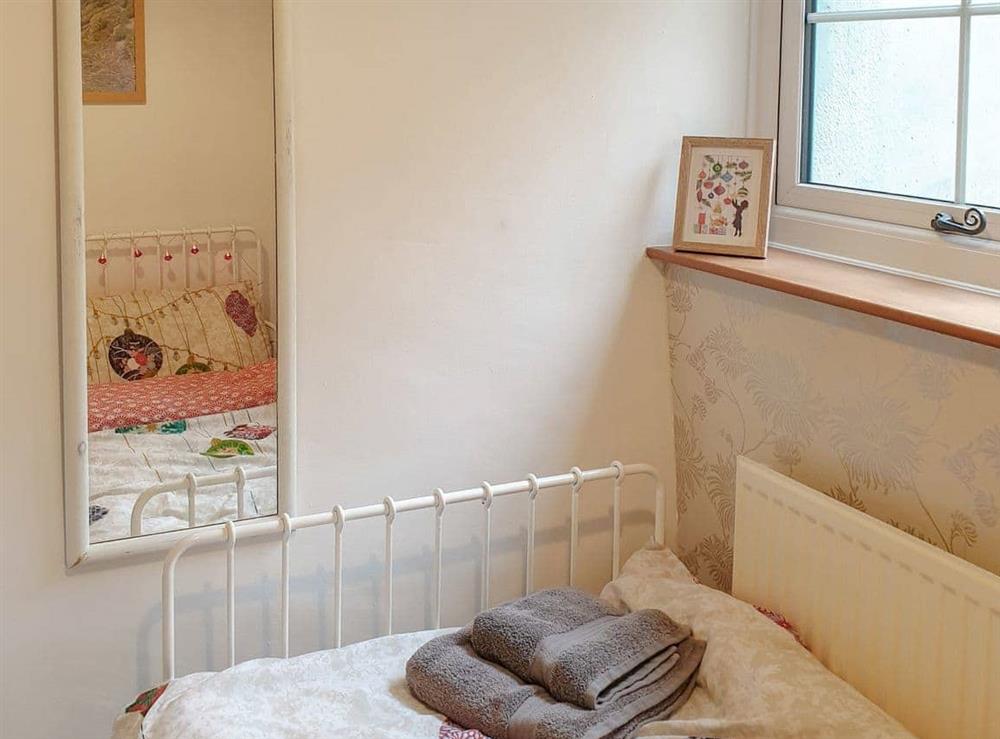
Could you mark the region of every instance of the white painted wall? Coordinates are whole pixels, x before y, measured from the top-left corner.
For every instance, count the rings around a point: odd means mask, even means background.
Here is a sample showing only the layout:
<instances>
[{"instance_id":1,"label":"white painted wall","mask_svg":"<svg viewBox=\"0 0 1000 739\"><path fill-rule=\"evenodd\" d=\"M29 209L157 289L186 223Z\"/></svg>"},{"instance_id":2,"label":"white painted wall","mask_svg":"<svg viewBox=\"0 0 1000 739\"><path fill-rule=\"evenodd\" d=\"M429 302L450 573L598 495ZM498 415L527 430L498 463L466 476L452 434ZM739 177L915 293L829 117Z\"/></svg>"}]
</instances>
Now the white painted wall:
<instances>
[{"instance_id":1,"label":"white painted wall","mask_svg":"<svg viewBox=\"0 0 1000 739\"><path fill-rule=\"evenodd\" d=\"M746 55L746 8L736 3L355 5L311 2L296 6L299 262L300 511L455 486L604 463L614 457L657 464L672 478L670 409L662 277L643 257L642 245L669 237L680 135L741 132L744 81L732 71ZM0 3L3 64L3 277L2 538L0 735L21 738L103 736L118 706L159 678L159 566L147 563L70 573L64 572L60 470L52 5L44 0ZM223 642L220 553L181 563L179 665L186 670L221 665ZM297 652L328 644L330 531L296 534L293 607L303 627L326 618L319 637L305 628L292 641ZM411 514L399 522L397 628L417 628L428 618L430 515ZM274 650L278 596L273 575L265 581L259 565L278 562L273 548L255 547L241 558L240 620L251 625L239 656ZM479 509L448 511L447 621L465 620L476 602ZM349 639L374 634L382 526L373 522L348 530L350 591L368 604L350 608ZM515 595L522 572L517 502L496 503L495 598ZM565 570L565 495L543 500L539 582L555 584ZM587 487L583 544L593 561L581 570L588 587L606 577L606 496ZM649 515L630 514L627 544L636 547L648 531ZM629 502L648 508L650 495L633 487Z\"/></svg>"}]
</instances>

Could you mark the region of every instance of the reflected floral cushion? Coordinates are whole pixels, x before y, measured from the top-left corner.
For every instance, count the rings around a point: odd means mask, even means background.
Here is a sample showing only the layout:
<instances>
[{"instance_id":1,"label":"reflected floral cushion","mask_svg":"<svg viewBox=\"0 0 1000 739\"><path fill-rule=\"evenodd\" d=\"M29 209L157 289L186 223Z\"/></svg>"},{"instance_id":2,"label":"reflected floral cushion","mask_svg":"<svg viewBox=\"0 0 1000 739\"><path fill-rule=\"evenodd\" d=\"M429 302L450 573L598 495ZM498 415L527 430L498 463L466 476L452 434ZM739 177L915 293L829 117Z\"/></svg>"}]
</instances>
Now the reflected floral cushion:
<instances>
[{"instance_id":1,"label":"reflected floral cushion","mask_svg":"<svg viewBox=\"0 0 1000 739\"><path fill-rule=\"evenodd\" d=\"M88 383L93 384L111 384L171 375L242 369L271 358L271 351L255 286L250 280L199 289L146 290L114 296L88 298L87 305L88 352L87 357Z\"/></svg>"}]
</instances>

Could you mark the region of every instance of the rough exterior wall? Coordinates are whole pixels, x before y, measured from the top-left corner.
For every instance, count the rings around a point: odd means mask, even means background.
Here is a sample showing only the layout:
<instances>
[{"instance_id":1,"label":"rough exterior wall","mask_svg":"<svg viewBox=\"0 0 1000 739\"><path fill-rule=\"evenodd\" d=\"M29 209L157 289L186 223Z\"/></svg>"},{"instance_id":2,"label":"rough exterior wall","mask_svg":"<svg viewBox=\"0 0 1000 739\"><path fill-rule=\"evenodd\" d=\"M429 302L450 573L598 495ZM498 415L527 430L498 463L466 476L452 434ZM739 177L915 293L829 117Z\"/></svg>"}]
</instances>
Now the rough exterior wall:
<instances>
[{"instance_id":1,"label":"rough exterior wall","mask_svg":"<svg viewBox=\"0 0 1000 739\"><path fill-rule=\"evenodd\" d=\"M667 282L682 559L705 581L727 590L731 585L736 455L745 455L987 569L1000 571L1000 352L978 345L682 268L670 268Z\"/></svg>"}]
</instances>

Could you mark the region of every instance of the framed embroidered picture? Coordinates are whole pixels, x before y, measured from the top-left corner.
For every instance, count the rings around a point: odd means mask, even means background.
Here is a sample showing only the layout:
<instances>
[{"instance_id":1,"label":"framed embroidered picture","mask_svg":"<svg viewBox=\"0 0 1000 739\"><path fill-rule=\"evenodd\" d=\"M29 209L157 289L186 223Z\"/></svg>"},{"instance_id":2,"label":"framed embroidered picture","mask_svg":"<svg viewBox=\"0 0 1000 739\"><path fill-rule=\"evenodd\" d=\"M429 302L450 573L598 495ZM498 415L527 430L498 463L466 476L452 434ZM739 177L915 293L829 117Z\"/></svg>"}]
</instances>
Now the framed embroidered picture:
<instances>
[{"instance_id":1,"label":"framed embroidered picture","mask_svg":"<svg viewBox=\"0 0 1000 739\"><path fill-rule=\"evenodd\" d=\"M85 104L142 104L146 101L145 78L145 33L144 0L81 0L81 37L83 100Z\"/></svg>"},{"instance_id":2,"label":"framed embroidered picture","mask_svg":"<svg viewBox=\"0 0 1000 739\"><path fill-rule=\"evenodd\" d=\"M673 245L676 250L762 258L766 256L769 215L772 198L773 139L684 137L681 154L675 216Z\"/></svg>"}]
</instances>

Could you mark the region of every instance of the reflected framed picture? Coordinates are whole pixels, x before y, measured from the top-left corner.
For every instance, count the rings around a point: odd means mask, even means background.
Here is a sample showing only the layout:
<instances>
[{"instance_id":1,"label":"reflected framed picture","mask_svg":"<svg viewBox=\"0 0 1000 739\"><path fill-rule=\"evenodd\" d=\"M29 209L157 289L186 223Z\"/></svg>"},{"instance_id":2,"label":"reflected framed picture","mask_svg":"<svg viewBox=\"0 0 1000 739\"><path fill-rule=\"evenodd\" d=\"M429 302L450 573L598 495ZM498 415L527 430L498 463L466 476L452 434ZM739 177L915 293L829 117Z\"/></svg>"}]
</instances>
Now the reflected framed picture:
<instances>
[{"instance_id":1,"label":"reflected framed picture","mask_svg":"<svg viewBox=\"0 0 1000 739\"><path fill-rule=\"evenodd\" d=\"M83 98L84 104L142 104L146 102L145 36L144 0L81 0L81 37Z\"/></svg>"},{"instance_id":2,"label":"reflected framed picture","mask_svg":"<svg viewBox=\"0 0 1000 739\"><path fill-rule=\"evenodd\" d=\"M774 139L698 137L684 137L681 152L675 216L673 245L675 250L762 258L766 256L770 206L772 202Z\"/></svg>"}]
</instances>

